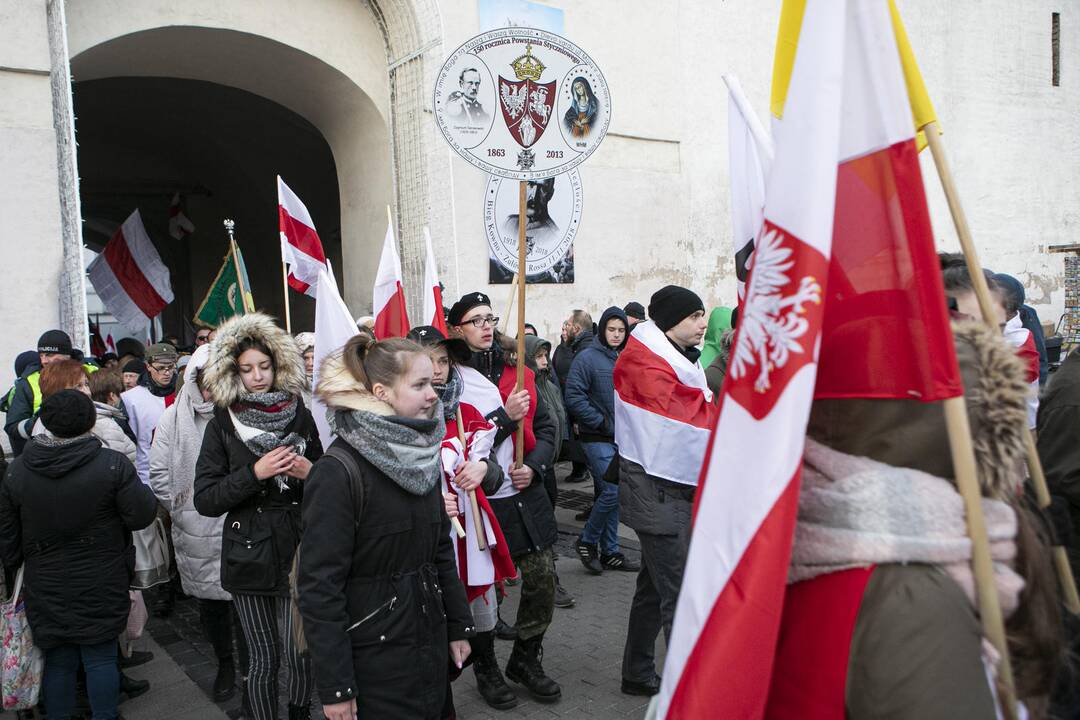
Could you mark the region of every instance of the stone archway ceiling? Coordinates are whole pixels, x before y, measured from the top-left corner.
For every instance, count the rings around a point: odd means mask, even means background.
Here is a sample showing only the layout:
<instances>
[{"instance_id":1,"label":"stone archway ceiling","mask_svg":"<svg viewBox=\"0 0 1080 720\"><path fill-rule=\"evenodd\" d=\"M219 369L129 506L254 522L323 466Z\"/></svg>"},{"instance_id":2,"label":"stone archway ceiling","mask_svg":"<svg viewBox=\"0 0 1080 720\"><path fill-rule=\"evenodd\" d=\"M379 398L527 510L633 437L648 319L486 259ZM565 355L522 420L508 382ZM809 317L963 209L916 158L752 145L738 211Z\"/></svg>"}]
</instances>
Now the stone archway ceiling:
<instances>
[{"instance_id":1,"label":"stone archway ceiling","mask_svg":"<svg viewBox=\"0 0 1080 720\"><path fill-rule=\"evenodd\" d=\"M448 192L431 193L429 178L450 178L450 155L434 132L424 132L431 121L431 89L444 58L441 17L435 0L370 0L371 7L381 27L387 46L387 62L391 99L391 128L398 230L405 283L410 309L422 308L423 260L424 256L422 230L428 225L436 249L448 247L454 231L452 203Z\"/></svg>"}]
</instances>

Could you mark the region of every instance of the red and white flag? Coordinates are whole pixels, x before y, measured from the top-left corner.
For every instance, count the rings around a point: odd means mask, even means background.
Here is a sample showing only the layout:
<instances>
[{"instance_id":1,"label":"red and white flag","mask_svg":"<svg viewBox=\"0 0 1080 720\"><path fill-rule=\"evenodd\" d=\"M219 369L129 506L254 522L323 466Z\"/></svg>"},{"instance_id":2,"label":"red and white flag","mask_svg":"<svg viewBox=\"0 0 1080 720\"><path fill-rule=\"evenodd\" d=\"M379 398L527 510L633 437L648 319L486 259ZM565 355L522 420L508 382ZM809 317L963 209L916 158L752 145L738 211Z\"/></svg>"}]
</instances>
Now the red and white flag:
<instances>
[{"instance_id":1,"label":"red and white flag","mask_svg":"<svg viewBox=\"0 0 1080 720\"><path fill-rule=\"evenodd\" d=\"M642 466L649 475L688 485L697 484L715 412L712 394L707 385L704 371L699 363L692 363L676 349L652 320L636 325L617 361L613 373L615 391L614 406L615 439L621 456Z\"/></svg>"},{"instance_id":2,"label":"red and white flag","mask_svg":"<svg viewBox=\"0 0 1080 720\"><path fill-rule=\"evenodd\" d=\"M449 335L444 316L442 293L437 266L428 229L425 225L424 233L426 248L425 273L424 318L427 323L441 331L445 337Z\"/></svg>"},{"instance_id":3,"label":"red and white flag","mask_svg":"<svg viewBox=\"0 0 1080 720\"><path fill-rule=\"evenodd\" d=\"M314 298L317 293L316 288L319 278L319 271L327 269L327 263L322 244L306 206L278 175L277 180L279 204L279 224L282 259L289 267L288 283L291 288Z\"/></svg>"},{"instance_id":4,"label":"red and white flag","mask_svg":"<svg viewBox=\"0 0 1080 720\"><path fill-rule=\"evenodd\" d=\"M178 191L174 195L170 203L169 212L169 233L174 239L181 240L188 235L195 231L195 227L189 218L183 213L181 196Z\"/></svg>"},{"instance_id":5,"label":"red and white flag","mask_svg":"<svg viewBox=\"0 0 1080 720\"><path fill-rule=\"evenodd\" d=\"M766 181L774 154L773 142L745 96L737 77L725 74L724 79L729 89L728 128L731 206L738 299L741 304L745 296L745 285L748 273L747 264L754 247L754 241L763 219Z\"/></svg>"},{"instance_id":6,"label":"red and white flag","mask_svg":"<svg viewBox=\"0 0 1080 720\"><path fill-rule=\"evenodd\" d=\"M331 268L327 267L320 270L316 281L313 286L317 293L315 315L314 368L312 390L318 384L321 367L325 358L341 349L357 333L357 328L350 312L340 294ZM324 447L329 447L334 438L326 417L326 406L317 395L313 395L311 411Z\"/></svg>"},{"instance_id":7,"label":"red and white flag","mask_svg":"<svg viewBox=\"0 0 1080 720\"><path fill-rule=\"evenodd\" d=\"M405 337L410 328L406 307L405 295L402 284L402 272L392 225L389 221L373 291L373 308L375 316L374 332L377 339L383 339L391 337Z\"/></svg>"},{"instance_id":8,"label":"red and white flag","mask_svg":"<svg viewBox=\"0 0 1080 720\"><path fill-rule=\"evenodd\" d=\"M113 235L102 251L87 268L87 276L108 311L122 324L133 332L139 332L174 299L170 281L170 274L149 237L137 208Z\"/></svg>"},{"instance_id":9,"label":"red and white flag","mask_svg":"<svg viewBox=\"0 0 1080 720\"><path fill-rule=\"evenodd\" d=\"M105 344L107 352L110 352L116 355L117 351L114 339L110 332L105 339Z\"/></svg>"}]
</instances>

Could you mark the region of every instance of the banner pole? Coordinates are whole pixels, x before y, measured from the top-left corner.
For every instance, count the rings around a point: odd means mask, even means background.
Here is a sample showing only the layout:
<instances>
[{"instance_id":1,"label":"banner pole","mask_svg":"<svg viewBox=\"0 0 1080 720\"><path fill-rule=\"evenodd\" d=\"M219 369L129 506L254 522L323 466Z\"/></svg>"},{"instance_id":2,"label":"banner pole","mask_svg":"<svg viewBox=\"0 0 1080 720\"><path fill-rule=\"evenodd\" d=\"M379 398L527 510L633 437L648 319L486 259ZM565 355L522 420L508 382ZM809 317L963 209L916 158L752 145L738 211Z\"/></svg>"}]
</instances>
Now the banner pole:
<instances>
[{"instance_id":1,"label":"banner pole","mask_svg":"<svg viewBox=\"0 0 1080 720\"><path fill-rule=\"evenodd\" d=\"M288 279L288 270L286 262L283 260L282 264L285 320L286 330L288 334L292 335L291 326L291 319L289 290Z\"/></svg>"},{"instance_id":2,"label":"banner pole","mask_svg":"<svg viewBox=\"0 0 1080 720\"><path fill-rule=\"evenodd\" d=\"M525 323L526 285L526 223L527 201L527 181L521 180L519 184L519 219L517 291L518 310L517 339L516 391L520 392L524 386L525 335L524 328ZM525 423L524 418L518 424L515 453L515 468L521 468L523 464L524 450L524 435Z\"/></svg>"},{"instance_id":3,"label":"banner pole","mask_svg":"<svg viewBox=\"0 0 1080 720\"><path fill-rule=\"evenodd\" d=\"M502 326L500 330L504 335L507 331L514 304L515 297L517 293L518 280L519 276L518 273L514 273L510 287L509 297L506 305L506 309L502 317Z\"/></svg>"},{"instance_id":4,"label":"banner pole","mask_svg":"<svg viewBox=\"0 0 1080 720\"><path fill-rule=\"evenodd\" d=\"M475 488L468 491L473 522L476 531L476 539L479 551L483 551L487 549L486 533L484 527L481 514L477 503ZM467 451L467 447L462 414L460 407L457 407L456 412L457 435L462 447L463 458Z\"/></svg>"},{"instance_id":5,"label":"banner pole","mask_svg":"<svg viewBox=\"0 0 1080 720\"><path fill-rule=\"evenodd\" d=\"M993 313L989 289L982 271L973 239L945 153L936 122L930 122L924 130L942 185L976 294L984 322L992 326L990 319ZM1029 427L1025 427L1022 432L1025 438L1026 456L1030 479L1040 508L1049 508L1051 498L1035 442ZM1052 550L1065 605L1072 614L1080 614L1080 600L1065 548L1061 546L1054 546Z\"/></svg>"}]
</instances>

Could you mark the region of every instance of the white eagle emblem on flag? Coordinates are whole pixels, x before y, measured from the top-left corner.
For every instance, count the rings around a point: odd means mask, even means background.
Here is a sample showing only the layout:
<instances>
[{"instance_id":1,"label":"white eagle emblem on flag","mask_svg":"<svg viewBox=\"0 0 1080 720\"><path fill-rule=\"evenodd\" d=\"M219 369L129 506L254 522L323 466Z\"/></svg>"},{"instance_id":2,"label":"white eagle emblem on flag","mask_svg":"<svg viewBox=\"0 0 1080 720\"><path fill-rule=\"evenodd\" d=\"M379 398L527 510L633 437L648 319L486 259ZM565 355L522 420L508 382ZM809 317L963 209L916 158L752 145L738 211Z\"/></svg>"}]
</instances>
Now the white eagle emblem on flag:
<instances>
[{"instance_id":1,"label":"white eagle emblem on flag","mask_svg":"<svg viewBox=\"0 0 1080 720\"><path fill-rule=\"evenodd\" d=\"M500 88L501 98L503 106L512 120L516 120L524 109L527 97L527 88L525 84L521 84L516 86L510 83L501 83Z\"/></svg>"},{"instance_id":2,"label":"white eagle emblem on flag","mask_svg":"<svg viewBox=\"0 0 1080 720\"><path fill-rule=\"evenodd\" d=\"M770 373L787 364L791 354L805 352L798 340L808 331L809 323L804 316L806 303L820 304L822 288L813 276L803 276L793 294L784 295L782 291L791 283L787 273L794 265L792 249L783 245L781 232L770 227L763 235L746 263L750 272L745 301L740 309L739 328L730 364L730 373L735 380L743 377L755 365L758 369L753 389L763 394L771 388Z\"/></svg>"}]
</instances>

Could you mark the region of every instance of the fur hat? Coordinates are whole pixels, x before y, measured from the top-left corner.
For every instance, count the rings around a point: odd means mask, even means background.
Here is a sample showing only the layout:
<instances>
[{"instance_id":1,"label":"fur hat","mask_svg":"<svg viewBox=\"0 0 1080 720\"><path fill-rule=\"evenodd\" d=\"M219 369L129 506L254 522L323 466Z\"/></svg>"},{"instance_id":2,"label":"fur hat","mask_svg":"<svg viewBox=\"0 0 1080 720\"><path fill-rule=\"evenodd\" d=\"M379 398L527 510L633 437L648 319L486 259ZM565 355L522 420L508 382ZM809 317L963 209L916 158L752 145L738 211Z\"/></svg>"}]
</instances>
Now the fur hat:
<instances>
[{"instance_id":1,"label":"fur hat","mask_svg":"<svg viewBox=\"0 0 1080 720\"><path fill-rule=\"evenodd\" d=\"M288 392L299 396L306 387L306 375L302 356L293 337L276 325L273 319L263 313L251 313L231 318L218 327L214 342L210 346L210 356L204 371L204 382L219 407L227 407L235 403L246 390L239 375L237 360L241 343L246 340L261 342L269 351L275 370L272 390Z\"/></svg>"}]
</instances>

